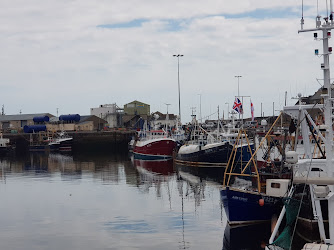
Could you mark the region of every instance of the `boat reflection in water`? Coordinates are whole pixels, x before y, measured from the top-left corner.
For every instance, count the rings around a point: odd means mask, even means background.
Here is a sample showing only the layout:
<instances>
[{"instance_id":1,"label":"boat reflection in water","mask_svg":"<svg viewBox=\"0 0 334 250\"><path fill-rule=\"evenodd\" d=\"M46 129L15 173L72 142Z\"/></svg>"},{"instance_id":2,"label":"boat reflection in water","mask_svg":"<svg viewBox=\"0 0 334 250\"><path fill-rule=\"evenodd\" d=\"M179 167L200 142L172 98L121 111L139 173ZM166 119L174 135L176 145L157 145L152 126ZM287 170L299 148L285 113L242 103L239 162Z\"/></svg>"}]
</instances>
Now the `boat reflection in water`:
<instances>
[{"instance_id":1,"label":"boat reflection in water","mask_svg":"<svg viewBox=\"0 0 334 250\"><path fill-rule=\"evenodd\" d=\"M190 174L204 180L208 180L213 182L222 184L225 170L225 167L208 166L202 165L190 165L177 163L176 162L175 167L178 171L182 171Z\"/></svg>"},{"instance_id":2,"label":"boat reflection in water","mask_svg":"<svg viewBox=\"0 0 334 250\"><path fill-rule=\"evenodd\" d=\"M134 164L136 167L138 171L147 171L158 174L165 175L170 175L174 173L173 166L173 161L172 159L162 160L149 160L133 159Z\"/></svg>"},{"instance_id":3,"label":"boat reflection in water","mask_svg":"<svg viewBox=\"0 0 334 250\"><path fill-rule=\"evenodd\" d=\"M245 226L231 226L227 223L225 228L223 240L223 250L238 250L242 249L246 250L261 249L265 249L266 245L270 236L270 223L264 224L260 224Z\"/></svg>"},{"instance_id":4,"label":"boat reflection in water","mask_svg":"<svg viewBox=\"0 0 334 250\"><path fill-rule=\"evenodd\" d=\"M162 250L177 249L222 249L224 230L227 222L220 198L220 184L204 176L200 177L183 168L179 169L174 165L172 160L147 161L141 160L130 160L127 154L79 154L75 153L67 155L50 153L46 154L28 154L23 157L0 159L0 194L3 200L0 218L0 233L1 249L22 249L23 244L30 249L107 249L111 246L115 249L158 249ZM239 244L240 236L228 244L234 249L234 244ZM246 238L250 247L256 236ZM68 241L64 240L64 235L70 235ZM41 234L45 240L41 246ZM264 235L260 230L257 236ZM245 232L246 236L253 232Z\"/></svg>"},{"instance_id":5,"label":"boat reflection in water","mask_svg":"<svg viewBox=\"0 0 334 250\"><path fill-rule=\"evenodd\" d=\"M134 159L133 162L139 174L140 181L139 190L149 193L150 188L155 188L156 196L160 198L164 196L164 188L167 193L170 211L167 213L173 213L178 210L181 214L175 214L180 221L176 222L174 229L183 231L179 234L178 245L179 249L191 249L191 242L189 238L190 231L196 231L196 222L191 222L191 219L204 204L206 202L207 198L211 196L214 190L218 190L219 184L205 179L195 175L189 172L183 171L178 167L173 164L173 160L155 161L140 160ZM215 208L215 213L222 215L222 207L221 205ZM212 225L207 225L207 221L201 221L202 226L206 225L207 231ZM221 216L219 220L216 221L219 232L219 227L223 220ZM177 195L173 190L175 181L176 181ZM217 226L213 226L212 229L217 231ZM189 202L193 202L193 206L189 206ZM216 208L220 209L219 213Z\"/></svg>"},{"instance_id":6,"label":"boat reflection in water","mask_svg":"<svg viewBox=\"0 0 334 250\"><path fill-rule=\"evenodd\" d=\"M173 159L163 160L149 160L133 159L134 165L139 174L139 178L140 182L139 189L147 194L152 186L155 188L157 197L162 197L162 191L164 188L161 184L166 183L168 199L169 201L169 206L171 209L171 194L170 190L169 183L172 179L174 175L173 166Z\"/></svg>"}]
</instances>

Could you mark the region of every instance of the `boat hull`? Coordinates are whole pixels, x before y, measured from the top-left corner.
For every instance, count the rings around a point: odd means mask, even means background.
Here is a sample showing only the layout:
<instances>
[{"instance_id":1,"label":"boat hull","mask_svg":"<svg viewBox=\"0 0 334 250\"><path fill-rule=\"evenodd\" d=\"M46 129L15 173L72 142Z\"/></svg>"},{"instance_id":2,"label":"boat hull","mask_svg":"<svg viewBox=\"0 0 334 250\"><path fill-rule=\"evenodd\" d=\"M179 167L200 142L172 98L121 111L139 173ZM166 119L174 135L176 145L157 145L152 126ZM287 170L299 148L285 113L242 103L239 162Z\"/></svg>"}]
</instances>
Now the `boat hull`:
<instances>
[{"instance_id":1,"label":"boat hull","mask_svg":"<svg viewBox=\"0 0 334 250\"><path fill-rule=\"evenodd\" d=\"M258 223L272 220L273 215L278 214L281 210L283 205L282 198L278 197L268 196L264 194L259 194L259 193L240 190L232 189L228 187L221 190L221 197L223 204L227 217L229 224L247 224ZM264 200L264 204L261 206L259 202L260 198Z\"/></svg>"},{"instance_id":2,"label":"boat hull","mask_svg":"<svg viewBox=\"0 0 334 250\"><path fill-rule=\"evenodd\" d=\"M136 159L151 160L164 159L168 159L172 158L175 147L176 149L176 144L175 140L167 138L164 138L160 139L156 139L154 140L141 142L141 141L136 142L133 149L134 158Z\"/></svg>"},{"instance_id":3,"label":"boat hull","mask_svg":"<svg viewBox=\"0 0 334 250\"><path fill-rule=\"evenodd\" d=\"M9 153L11 149L9 146L5 146L7 147L0 147L0 155L5 155Z\"/></svg>"},{"instance_id":4,"label":"boat hull","mask_svg":"<svg viewBox=\"0 0 334 250\"><path fill-rule=\"evenodd\" d=\"M206 164L204 163L228 163L229 158L233 148L233 146L228 143L225 144L217 145L218 146L206 148L204 147L198 150L199 151L184 153L178 153L176 158L181 161L194 162ZM248 149L248 145L243 147L242 160L244 162L248 162L251 157L251 155ZM236 160L241 159L241 148L237 148ZM252 151L254 151L254 145L251 145ZM188 147L186 146L181 146L184 147Z\"/></svg>"},{"instance_id":5,"label":"boat hull","mask_svg":"<svg viewBox=\"0 0 334 250\"><path fill-rule=\"evenodd\" d=\"M59 149L60 152L71 152L72 150L73 140L71 139L69 140L65 140L60 142Z\"/></svg>"}]
</instances>

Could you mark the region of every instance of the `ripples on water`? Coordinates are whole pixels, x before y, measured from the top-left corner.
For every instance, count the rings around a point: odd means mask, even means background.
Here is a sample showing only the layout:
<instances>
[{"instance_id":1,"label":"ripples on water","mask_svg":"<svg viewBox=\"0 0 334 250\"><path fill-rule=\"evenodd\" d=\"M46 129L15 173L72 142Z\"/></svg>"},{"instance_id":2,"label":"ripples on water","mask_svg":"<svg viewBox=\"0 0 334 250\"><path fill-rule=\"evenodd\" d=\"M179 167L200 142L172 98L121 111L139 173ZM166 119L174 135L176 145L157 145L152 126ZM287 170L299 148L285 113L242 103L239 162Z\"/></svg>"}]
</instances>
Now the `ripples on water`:
<instances>
[{"instance_id":1,"label":"ripples on water","mask_svg":"<svg viewBox=\"0 0 334 250\"><path fill-rule=\"evenodd\" d=\"M219 194L220 189L219 176L216 172L212 175L218 180L211 179L198 173L193 174L194 169L179 168L170 161L158 162L132 161L128 155L90 155L32 154L18 159L1 159L0 195L1 199L0 220L0 241L1 249L159 249L238 249L260 249L261 241L257 238L265 238L263 233L249 235L250 230L244 232L226 227L226 221Z\"/></svg>"}]
</instances>

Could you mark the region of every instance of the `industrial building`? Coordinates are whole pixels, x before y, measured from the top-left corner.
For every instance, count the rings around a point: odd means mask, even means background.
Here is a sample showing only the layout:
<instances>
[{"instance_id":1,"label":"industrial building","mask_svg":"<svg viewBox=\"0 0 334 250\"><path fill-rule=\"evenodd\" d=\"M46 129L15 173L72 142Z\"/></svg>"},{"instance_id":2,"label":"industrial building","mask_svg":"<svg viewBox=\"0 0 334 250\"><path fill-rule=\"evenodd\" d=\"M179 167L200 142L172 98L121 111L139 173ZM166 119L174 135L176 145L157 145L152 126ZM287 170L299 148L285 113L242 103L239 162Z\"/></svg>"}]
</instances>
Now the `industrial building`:
<instances>
[{"instance_id":1,"label":"industrial building","mask_svg":"<svg viewBox=\"0 0 334 250\"><path fill-rule=\"evenodd\" d=\"M100 105L99 107L95 108L91 108L90 113L92 115L94 115L101 118L102 119L106 120L107 124L105 125L110 128L121 127L123 126L122 117L124 115L124 111L121 107L120 109L115 103L113 104L108 104Z\"/></svg>"},{"instance_id":2,"label":"industrial building","mask_svg":"<svg viewBox=\"0 0 334 250\"><path fill-rule=\"evenodd\" d=\"M123 123L125 127L138 128L142 127L142 123L146 120L146 121L150 119L150 105L144 103L136 100L124 105L124 110Z\"/></svg>"},{"instance_id":3,"label":"industrial building","mask_svg":"<svg viewBox=\"0 0 334 250\"><path fill-rule=\"evenodd\" d=\"M171 128L176 127L177 123L177 116L173 114L162 114L162 113L157 111L157 112L152 113L152 120L151 125L153 128L162 127L167 127Z\"/></svg>"},{"instance_id":4,"label":"industrial building","mask_svg":"<svg viewBox=\"0 0 334 250\"><path fill-rule=\"evenodd\" d=\"M127 115L145 115L149 116L150 114L150 105L136 100L124 105L124 113Z\"/></svg>"},{"instance_id":5,"label":"industrial building","mask_svg":"<svg viewBox=\"0 0 334 250\"><path fill-rule=\"evenodd\" d=\"M0 115L0 129L4 132L19 132L23 131L23 127L26 125L33 125L35 124L34 119L34 117L43 117L47 116L51 118L55 116L49 113L38 113L36 114L28 114L8 115Z\"/></svg>"},{"instance_id":6,"label":"industrial building","mask_svg":"<svg viewBox=\"0 0 334 250\"><path fill-rule=\"evenodd\" d=\"M2 132L9 133L18 133L23 132L25 126L45 125L47 130L55 132L63 130L66 131L95 131L104 129L105 125L107 121L96 116L95 115L81 116L77 114L67 115L63 115L56 117L49 113L39 113L37 114L30 114L8 115L0 115L0 128Z\"/></svg>"}]
</instances>

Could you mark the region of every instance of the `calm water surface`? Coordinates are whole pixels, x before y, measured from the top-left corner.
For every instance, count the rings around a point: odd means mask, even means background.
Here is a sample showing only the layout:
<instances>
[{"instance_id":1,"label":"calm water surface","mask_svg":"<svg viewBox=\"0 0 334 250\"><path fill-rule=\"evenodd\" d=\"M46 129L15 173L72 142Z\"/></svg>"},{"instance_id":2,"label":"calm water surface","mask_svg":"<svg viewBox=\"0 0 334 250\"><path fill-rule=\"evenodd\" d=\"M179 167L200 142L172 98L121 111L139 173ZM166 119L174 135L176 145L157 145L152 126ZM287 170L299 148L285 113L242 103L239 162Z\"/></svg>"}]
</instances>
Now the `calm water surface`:
<instances>
[{"instance_id":1,"label":"calm water surface","mask_svg":"<svg viewBox=\"0 0 334 250\"><path fill-rule=\"evenodd\" d=\"M252 229L243 232L238 229L231 230L226 224L226 217L220 199L220 183L197 175L173 165L172 161L157 162L134 161L127 155L112 154L98 155L90 155L32 154L21 157L1 159L0 198L0 249L196 249L260 249L261 237L265 239L264 232L258 230L256 235L251 235Z\"/></svg>"}]
</instances>

